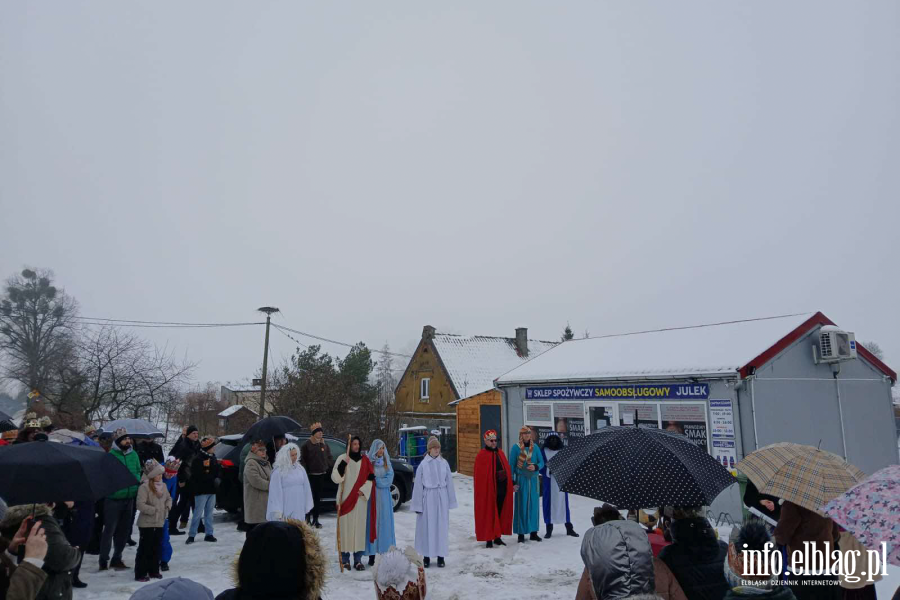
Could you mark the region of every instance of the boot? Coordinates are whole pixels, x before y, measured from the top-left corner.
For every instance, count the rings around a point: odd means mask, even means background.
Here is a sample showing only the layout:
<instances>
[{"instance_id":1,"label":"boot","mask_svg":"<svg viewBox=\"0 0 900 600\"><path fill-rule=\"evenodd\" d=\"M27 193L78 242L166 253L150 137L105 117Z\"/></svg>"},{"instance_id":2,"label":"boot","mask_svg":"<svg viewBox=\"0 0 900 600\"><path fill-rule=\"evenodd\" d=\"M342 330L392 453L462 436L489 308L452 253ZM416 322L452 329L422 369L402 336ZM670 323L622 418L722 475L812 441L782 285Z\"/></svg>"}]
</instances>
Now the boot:
<instances>
[{"instance_id":1,"label":"boot","mask_svg":"<svg viewBox=\"0 0 900 600\"><path fill-rule=\"evenodd\" d=\"M73 588L75 588L82 589L87 587L87 584L83 582L76 576L74 578L73 576L72 584Z\"/></svg>"},{"instance_id":2,"label":"boot","mask_svg":"<svg viewBox=\"0 0 900 600\"><path fill-rule=\"evenodd\" d=\"M529 538L531 541L535 541L539 542L543 540L542 539L536 532L532 532Z\"/></svg>"},{"instance_id":3,"label":"boot","mask_svg":"<svg viewBox=\"0 0 900 600\"><path fill-rule=\"evenodd\" d=\"M437 565L439 568L443 568L445 567L445 563L444 558L439 556L438 559Z\"/></svg>"},{"instance_id":4,"label":"boot","mask_svg":"<svg viewBox=\"0 0 900 600\"><path fill-rule=\"evenodd\" d=\"M486 546L485 547L489 549L493 548L493 542L489 540L489 541L486 542Z\"/></svg>"},{"instance_id":5,"label":"boot","mask_svg":"<svg viewBox=\"0 0 900 600\"><path fill-rule=\"evenodd\" d=\"M370 567L374 566L375 562L375 555L370 555L369 557L368 564Z\"/></svg>"},{"instance_id":6,"label":"boot","mask_svg":"<svg viewBox=\"0 0 900 600\"><path fill-rule=\"evenodd\" d=\"M518 543L523 543L525 542L525 538L524 534L519 534L518 537Z\"/></svg>"},{"instance_id":7,"label":"boot","mask_svg":"<svg viewBox=\"0 0 900 600\"><path fill-rule=\"evenodd\" d=\"M498 546L506 546L506 545L499 536L498 538L497 538L493 541L494 545Z\"/></svg>"},{"instance_id":8,"label":"boot","mask_svg":"<svg viewBox=\"0 0 900 600\"><path fill-rule=\"evenodd\" d=\"M553 524L547 524L546 527L546 533L544 537L544 539L548 539L552 537L553 528Z\"/></svg>"},{"instance_id":9,"label":"boot","mask_svg":"<svg viewBox=\"0 0 900 600\"><path fill-rule=\"evenodd\" d=\"M108 568L108 563L105 561L100 561L99 564L99 571L107 571L109 567Z\"/></svg>"},{"instance_id":10,"label":"boot","mask_svg":"<svg viewBox=\"0 0 900 600\"><path fill-rule=\"evenodd\" d=\"M430 566L430 559L429 557L425 557L424 556L423 561L424 568L429 568Z\"/></svg>"},{"instance_id":11,"label":"boot","mask_svg":"<svg viewBox=\"0 0 900 600\"><path fill-rule=\"evenodd\" d=\"M129 570L129 566L128 568L121 559L117 560L113 560L110 564L113 570L118 571L122 571Z\"/></svg>"},{"instance_id":12,"label":"boot","mask_svg":"<svg viewBox=\"0 0 900 600\"><path fill-rule=\"evenodd\" d=\"M165 572L169 571L169 567L168 562L160 562L160 571Z\"/></svg>"},{"instance_id":13,"label":"boot","mask_svg":"<svg viewBox=\"0 0 900 600\"><path fill-rule=\"evenodd\" d=\"M566 527L567 535L573 537L578 538L579 534L575 531L572 523L566 523Z\"/></svg>"}]
</instances>

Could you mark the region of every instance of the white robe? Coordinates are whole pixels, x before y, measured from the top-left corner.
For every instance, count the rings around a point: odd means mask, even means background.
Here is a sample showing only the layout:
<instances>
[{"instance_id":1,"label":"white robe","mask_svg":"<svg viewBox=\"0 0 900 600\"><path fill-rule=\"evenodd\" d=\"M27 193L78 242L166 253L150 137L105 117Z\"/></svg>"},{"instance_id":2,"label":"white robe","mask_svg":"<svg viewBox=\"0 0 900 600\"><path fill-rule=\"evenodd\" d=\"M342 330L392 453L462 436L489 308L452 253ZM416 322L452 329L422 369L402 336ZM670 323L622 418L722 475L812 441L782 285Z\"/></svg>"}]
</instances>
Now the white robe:
<instances>
[{"instance_id":1,"label":"white robe","mask_svg":"<svg viewBox=\"0 0 900 600\"><path fill-rule=\"evenodd\" d=\"M547 471L549 479L550 503L550 507L549 516L551 524L563 524L568 522L567 515L567 503L566 494L560 490L555 474L547 466ZM557 454L560 450L552 450L548 448L543 450L547 461ZM548 516L544 515L545 523Z\"/></svg>"},{"instance_id":2,"label":"white robe","mask_svg":"<svg viewBox=\"0 0 900 600\"><path fill-rule=\"evenodd\" d=\"M373 481L367 481L359 488L364 497L359 499L350 513L340 517L340 552L362 552L366 549L368 501L373 489ZM339 484L345 480L340 500L342 504L349 497L358 478L362 461L348 460L347 454L342 454L336 461L331 475L333 482ZM338 471L338 467L342 462L347 462L343 478Z\"/></svg>"},{"instance_id":3,"label":"white robe","mask_svg":"<svg viewBox=\"0 0 900 600\"><path fill-rule=\"evenodd\" d=\"M441 457L435 458L427 455L417 469L411 505L412 510L417 513L415 548L418 553L426 557L447 557L449 548L449 510L457 508L457 503L451 471L446 460Z\"/></svg>"},{"instance_id":4,"label":"white robe","mask_svg":"<svg viewBox=\"0 0 900 600\"><path fill-rule=\"evenodd\" d=\"M294 467L287 469L279 467L273 470L270 478L266 516L267 521L278 521L288 519L303 521L307 513L312 510L314 504L310 485L305 470L298 462Z\"/></svg>"}]
</instances>

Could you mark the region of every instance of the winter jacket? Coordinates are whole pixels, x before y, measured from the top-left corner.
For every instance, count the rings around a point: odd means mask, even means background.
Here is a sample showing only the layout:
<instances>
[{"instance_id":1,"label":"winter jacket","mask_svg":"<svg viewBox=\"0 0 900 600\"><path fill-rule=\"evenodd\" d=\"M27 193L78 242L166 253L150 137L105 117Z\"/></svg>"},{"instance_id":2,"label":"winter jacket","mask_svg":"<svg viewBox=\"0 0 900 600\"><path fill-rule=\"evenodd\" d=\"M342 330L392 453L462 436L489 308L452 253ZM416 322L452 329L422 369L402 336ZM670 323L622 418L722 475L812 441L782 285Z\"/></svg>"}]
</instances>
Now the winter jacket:
<instances>
[{"instance_id":1,"label":"winter jacket","mask_svg":"<svg viewBox=\"0 0 900 600\"><path fill-rule=\"evenodd\" d=\"M654 557L653 560L655 583L655 592L657 596L663 600L686 600L684 593L674 576L665 564L659 559ZM585 568L576 593L576 600L597 600L592 588L587 568Z\"/></svg>"},{"instance_id":2,"label":"winter jacket","mask_svg":"<svg viewBox=\"0 0 900 600\"><path fill-rule=\"evenodd\" d=\"M179 577L158 581L141 587L131 596L129 600L213 600L213 593L206 587L189 579Z\"/></svg>"},{"instance_id":3,"label":"winter jacket","mask_svg":"<svg viewBox=\"0 0 900 600\"><path fill-rule=\"evenodd\" d=\"M320 444L313 443L312 439L308 439L303 445L300 450L300 460L308 474L322 474L329 473L333 467L334 461L327 443L323 440Z\"/></svg>"},{"instance_id":4,"label":"winter jacket","mask_svg":"<svg viewBox=\"0 0 900 600\"><path fill-rule=\"evenodd\" d=\"M136 509L140 513L137 520L137 527L154 528L159 528L163 527L164 521L168 518L168 514L172 507L172 499L168 489L163 482L159 482L162 486L162 497L158 497L150 488L152 482L144 476L138 491L136 503Z\"/></svg>"},{"instance_id":5,"label":"winter jacket","mask_svg":"<svg viewBox=\"0 0 900 600\"><path fill-rule=\"evenodd\" d=\"M9 540L0 537L0 597L9 600L33 600L37 595L46 580L47 575L41 568L26 562L18 566L5 554L9 544Z\"/></svg>"},{"instance_id":6,"label":"winter jacket","mask_svg":"<svg viewBox=\"0 0 900 600\"><path fill-rule=\"evenodd\" d=\"M789 556L796 550L803 550L805 541L816 543L816 548L825 552L824 542L831 544L829 549L833 551L840 535L838 526L829 518L825 517L786 500L781 508L780 518L774 532L774 537L777 544L787 546Z\"/></svg>"},{"instance_id":7,"label":"winter jacket","mask_svg":"<svg viewBox=\"0 0 900 600\"><path fill-rule=\"evenodd\" d=\"M745 598L755 600L796 600L795 596L789 587L783 586L779 586L765 593L760 594L755 590L751 593L746 593L745 588L739 587L728 590L724 598L727 600L735 600Z\"/></svg>"},{"instance_id":8,"label":"winter jacket","mask_svg":"<svg viewBox=\"0 0 900 600\"><path fill-rule=\"evenodd\" d=\"M152 458L162 465L165 464L165 457L161 446L157 443L151 440L147 441L142 440L134 446L140 459L140 464L144 465L148 459Z\"/></svg>"},{"instance_id":9,"label":"winter jacket","mask_svg":"<svg viewBox=\"0 0 900 600\"><path fill-rule=\"evenodd\" d=\"M54 509L54 516L62 529L69 543L74 547L85 548L90 541L95 523L95 503L90 501L76 501L71 509L62 504Z\"/></svg>"},{"instance_id":10,"label":"winter jacket","mask_svg":"<svg viewBox=\"0 0 900 600\"><path fill-rule=\"evenodd\" d=\"M661 550L659 557L669 568L676 578L688 600L721 600L729 588L724 575L723 567L727 552L727 544L718 540L709 522L703 517L679 519L673 522L670 530L674 542Z\"/></svg>"},{"instance_id":11,"label":"winter jacket","mask_svg":"<svg viewBox=\"0 0 900 600\"><path fill-rule=\"evenodd\" d=\"M187 484L191 479L191 473L193 460L195 456L200 450L199 441L194 441L187 438L181 437L176 443L172 450L171 455L181 460L181 465L179 469L177 477L179 482Z\"/></svg>"},{"instance_id":12,"label":"winter jacket","mask_svg":"<svg viewBox=\"0 0 900 600\"><path fill-rule=\"evenodd\" d=\"M254 454L249 454L245 462L243 489L244 517L245 523L254 524L265 522L269 491L269 485L272 472L272 467L267 460Z\"/></svg>"},{"instance_id":13,"label":"winter jacket","mask_svg":"<svg viewBox=\"0 0 900 600\"><path fill-rule=\"evenodd\" d=\"M5 596L5 600L32 600L38 597L39 593L46 581L48 576L42 569L28 562L24 562L13 569L9 582L9 586Z\"/></svg>"},{"instance_id":14,"label":"winter jacket","mask_svg":"<svg viewBox=\"0 0 900 600\"><path fill-rule=\"evenodd\" d=\"M599 600L621 600L633 595L654 593L654 575L650 544L644 529L638 524L632 521L610 521L589 530L585 533L581 548L581 556L587 570L595 596Z\"/></svg>"},{"instance_id":15,"label":"winter jacket","mask_svg":"<svg viewBox=\"0 0 900 600\"><path fill-rule=\"evenodd\" d=\"M28 505L10 506L0 526L0 531L6 539L11 539L19 527L23 519L31 515L34 509L36 522L41 524L46 535L48 550L44 560L43 570L48 576L34 600L72 600L72 581L71 570L78 565L81 553L70 545L47 505Z\"/></svg>"},{"instance_id":16,"label":"winter jacket","mask_svg":"<svg viewBox=\"0 0 900 600\"><path fill-rule=\"evenodd\" d=\"M212 494L210 495L215 495L217 486L215 481L219 476L219 467L216 455L200 450L194 457L191 468L191 476L190 483L191 491L195 496Z\"/></svg>"},{"instance_id":17,"label":"winter jacket","mask_svg":"<svg viewBox=\"0 0 900 600\"><path fill-rule=\"evenodd\" d=\"M318 600L325 583L327 567L317 533L305 523L291 520L284 522L269 522L256 526L248 535L240 555L233 565L233 579L238 587L221 592L215 600ZM303 578L303 589L298 589L299 579L297 571L300 565L304 565ZM298 561L298 556L303 556L306 562Z\"/></svg>"},{"instance_id":18,"label":"winter jacket","mask_svg":"<svg viewBox=\"0 0 900 600\"><path fill-rule=\"evenodd\" d=\"M687 596L673 573L663 561L654 556L653 560L655 580L655 593L664 600L687 600Z\"/></svg>"},{"instance_id":19,"label":"winter jacket","mask_svg":"<svg viewBox=\"0 0 900 600\"><path fill-rule=\"evenodd\" d=\"M126 467L135 477L135 485L124 488L108 496L109 499L116 500L132 499L136 497L138 488L142 473L142 469L140 459L137 453L134 449L127 453L123 453L117 444L114 444L109 453L123 463Z\"/></svg>"}]
</instances>

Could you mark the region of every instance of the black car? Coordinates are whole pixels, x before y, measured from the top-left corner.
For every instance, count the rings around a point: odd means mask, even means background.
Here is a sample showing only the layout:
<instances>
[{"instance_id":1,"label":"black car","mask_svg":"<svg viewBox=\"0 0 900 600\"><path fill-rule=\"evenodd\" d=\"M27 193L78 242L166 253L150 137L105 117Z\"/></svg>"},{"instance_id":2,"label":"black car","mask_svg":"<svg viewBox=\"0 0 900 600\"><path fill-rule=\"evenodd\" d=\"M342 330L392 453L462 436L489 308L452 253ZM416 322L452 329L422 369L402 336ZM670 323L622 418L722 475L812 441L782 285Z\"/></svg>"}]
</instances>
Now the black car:
<instances>
[{"instance_id":1,"label":"black car","mask_svg":"<svg viewBox=\"0 0 900 600\"><path fill-rule=\"evenodd\" d=\"M238 434L219 437L219 443L214 450L221 467L220 476L221 482L217 492L217 508L231 512L239 512L243 502L243 489L238 477L238 463L241 449L238 445L243 436ZM412 497L415 470L402 459L392 458L391 461L394 472L394 480L390 490L395 511ZM338 486L332 482L330 478L326 478L322 499L323 503L330 506L335 504ZM346 442L330 437L324 437L334 459L345 453ZM309 433L299 433L295 435L288 434L289 441L301 447L309 438Z\"/></svg>"}]
</instances>

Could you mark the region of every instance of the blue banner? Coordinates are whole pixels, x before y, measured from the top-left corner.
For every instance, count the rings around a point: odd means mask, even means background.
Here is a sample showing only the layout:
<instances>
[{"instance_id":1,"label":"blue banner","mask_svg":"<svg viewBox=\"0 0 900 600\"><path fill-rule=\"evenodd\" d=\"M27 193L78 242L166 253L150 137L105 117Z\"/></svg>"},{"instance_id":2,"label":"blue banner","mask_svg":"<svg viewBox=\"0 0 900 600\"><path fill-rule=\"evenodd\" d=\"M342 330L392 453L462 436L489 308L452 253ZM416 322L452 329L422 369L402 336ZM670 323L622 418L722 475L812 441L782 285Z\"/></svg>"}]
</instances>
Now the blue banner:
<instances>
[{"instance_id":1,"label":"blue banner","mask_svg":"<svg viewBox=\"0 0 900 600\"><path fill-rule=\"evenodd\" d=\"M634 399L688 400L709 399L709 384L705 383L692 384L611 385L585 386L530 387L526 389L526 400L601 400Z\"/></svg>"}]
</instances>

